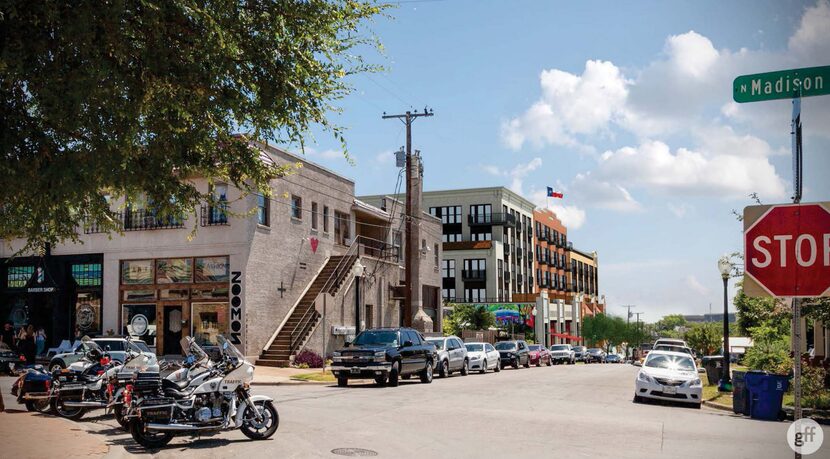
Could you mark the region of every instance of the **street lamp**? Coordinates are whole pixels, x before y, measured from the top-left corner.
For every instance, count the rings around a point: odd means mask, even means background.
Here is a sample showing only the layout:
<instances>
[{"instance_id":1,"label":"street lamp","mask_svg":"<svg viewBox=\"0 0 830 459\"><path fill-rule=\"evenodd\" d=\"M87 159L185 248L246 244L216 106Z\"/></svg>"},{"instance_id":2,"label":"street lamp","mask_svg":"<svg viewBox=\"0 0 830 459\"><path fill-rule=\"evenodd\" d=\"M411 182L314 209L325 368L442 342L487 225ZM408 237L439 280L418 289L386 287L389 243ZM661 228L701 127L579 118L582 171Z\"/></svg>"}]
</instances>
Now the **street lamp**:
<instances>
[{"instance_id":1,"label":"street lamp","mask_svg":"<svg viewBox=\"0 0 830 459\"><path fill-rule=\"evenodd\" d=\"M360 328L361 323L360 316L362 299L361 296L361 279L365 274L366 269L359 258L354 264L355 282L355 337L361 331Z\"/></svg>"},{"instance_id":2,"label":"street lamp","mask_svg":"<svg viewBox=\"0 0 830 459\"><path fill-rule=\"evenodd\" d=\"M724 255L718 261L718 268L721 274L723 281L724 302L723 319L723 359L722 372L719 387L719 391L731 391L730 364L729 329L728 318L728 282L733 268L733 264L730 260L728 256Z\"/></svg>"}]
</instances>

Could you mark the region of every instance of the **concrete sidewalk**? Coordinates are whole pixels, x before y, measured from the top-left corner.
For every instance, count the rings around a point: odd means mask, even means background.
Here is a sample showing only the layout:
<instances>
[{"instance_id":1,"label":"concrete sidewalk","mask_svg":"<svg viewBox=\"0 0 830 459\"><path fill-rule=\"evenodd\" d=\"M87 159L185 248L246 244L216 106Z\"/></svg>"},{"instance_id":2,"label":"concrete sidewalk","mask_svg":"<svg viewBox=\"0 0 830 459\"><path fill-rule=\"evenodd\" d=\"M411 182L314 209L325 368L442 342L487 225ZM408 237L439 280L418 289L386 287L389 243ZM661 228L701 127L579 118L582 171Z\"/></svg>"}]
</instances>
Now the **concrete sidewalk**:
<instances>
[{"instance_id":1,"label":"concrete sidewalk","mask_svg":"<svg viewBox=\"0 0 830 459\"><path fill-rule=\"evenodd\" d=\"M103 457L109 452L109 447L100 435L95 435L87 431L78 423L55 416L27 412L24 407L10 407L7 402L7 411L0 413L0 443L3 449L3 456L18 459L28 458L61 457L74 458L79 457L94 458Z\"/></svg>"},{"instance_id":2,"label":"concrete sidewalk","mask_svg":"<svg viewBox=\"0 0 830 459\"><path fill-rule=\"evenodd\" d=\"M252 385L277 385L300 384L333 384L330 382L303 381L296 380L292 380L291 377L296 375L322 371L318 368L299 369L297 368L286 368L262 366L256 366L254 378Z\"/></svg>"}]
</instances>

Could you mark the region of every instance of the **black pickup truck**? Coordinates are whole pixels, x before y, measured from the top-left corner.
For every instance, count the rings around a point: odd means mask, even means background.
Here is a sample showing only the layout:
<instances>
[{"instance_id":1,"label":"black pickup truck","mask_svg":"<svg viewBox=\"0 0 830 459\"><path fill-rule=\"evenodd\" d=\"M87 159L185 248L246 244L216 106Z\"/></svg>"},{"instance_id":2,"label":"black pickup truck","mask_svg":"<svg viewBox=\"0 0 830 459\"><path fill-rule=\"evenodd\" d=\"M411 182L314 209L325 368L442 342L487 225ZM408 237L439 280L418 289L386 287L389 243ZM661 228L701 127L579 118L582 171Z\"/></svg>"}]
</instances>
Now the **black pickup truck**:
<instances>
[{"instance_id":1,"label":"black pickup truck","mask_svg":"<svg viewBox=\"0 0 830 459\"><path fill-rule=\"evenodd\" d=\"M433 378L433 366L436 359L436 350L434 345L424 340L420 333L411 328L378 328L361 331L351 343L347 343L345 347L333 353L332 371L341 387L347 386L349 379L374 379L378 385L398 386L399 377L405 379L418 374L422 383L431 383Z\"/></svg>"}]
</instances>

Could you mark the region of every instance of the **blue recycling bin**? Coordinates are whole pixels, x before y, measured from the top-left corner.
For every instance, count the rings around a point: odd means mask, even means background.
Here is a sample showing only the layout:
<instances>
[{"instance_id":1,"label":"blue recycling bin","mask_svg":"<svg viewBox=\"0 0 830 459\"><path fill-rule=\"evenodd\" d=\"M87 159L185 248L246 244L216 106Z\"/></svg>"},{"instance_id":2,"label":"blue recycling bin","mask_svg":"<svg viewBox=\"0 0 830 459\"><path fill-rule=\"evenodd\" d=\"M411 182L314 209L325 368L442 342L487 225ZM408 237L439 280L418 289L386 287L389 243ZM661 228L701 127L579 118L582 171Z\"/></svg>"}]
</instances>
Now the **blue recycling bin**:
<instances>
[{"instance_id":1,"label":"blue recycling bin","mask_svg":"<svg viewBox=\"0 0 830 459\"><path fill-rule=\"evenodd\" d=\"M764 372L750 371L744 377L750 400L750 417L755 419L770 420L778 420L781 412L784 393L787 391L789 384L789 376L775 375Z\"/></svg>"}]
</instances>

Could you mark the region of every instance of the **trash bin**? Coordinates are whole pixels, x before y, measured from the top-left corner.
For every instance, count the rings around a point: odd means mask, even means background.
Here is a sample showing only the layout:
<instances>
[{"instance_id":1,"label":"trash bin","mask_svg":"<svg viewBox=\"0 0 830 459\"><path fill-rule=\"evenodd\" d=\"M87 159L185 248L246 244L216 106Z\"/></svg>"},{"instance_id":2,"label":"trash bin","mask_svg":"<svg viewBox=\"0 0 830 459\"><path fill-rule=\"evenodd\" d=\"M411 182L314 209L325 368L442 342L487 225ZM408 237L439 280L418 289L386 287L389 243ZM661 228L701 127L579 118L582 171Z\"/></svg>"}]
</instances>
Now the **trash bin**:
<instances>
[{"instance_id":1,"label":"trash bin","mask_svg":"<svg viewBox=\"0 0 830 459\"><path fill-rule=\"evenodd\" d=\"M733 394L733 412L737 414L750 415L750 400L748 391L745 380L746 372L736 370L732 372Z\"/></svg>"},{"instance_id":2,"label":"trash bin","mask_svg":"<svg viewBox=\"0 0 830 459\"><path fill-rule=\"evenodd\" d=\"M779 420L782 409L783 395L787 391L789 384L789 376L769 374L765 372L750 371L745 374L745 383L749 392L750 406L750 416L755 419L772 420Z\"/></svg>"},{"instance_id":3,"label":"trash bin","mask_svg":"<svg viewBox=\"0 0 830 459\"><path fill-rule=\"evenodd\" d=\"M720 379L720 373L722 366L723 360L723 356L717 355L712 356L704 356L702 359L702 365L706 372L707 377L709 385L717 385Z\"/></svg>"}]
</instances>

